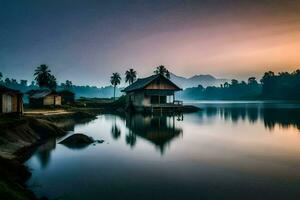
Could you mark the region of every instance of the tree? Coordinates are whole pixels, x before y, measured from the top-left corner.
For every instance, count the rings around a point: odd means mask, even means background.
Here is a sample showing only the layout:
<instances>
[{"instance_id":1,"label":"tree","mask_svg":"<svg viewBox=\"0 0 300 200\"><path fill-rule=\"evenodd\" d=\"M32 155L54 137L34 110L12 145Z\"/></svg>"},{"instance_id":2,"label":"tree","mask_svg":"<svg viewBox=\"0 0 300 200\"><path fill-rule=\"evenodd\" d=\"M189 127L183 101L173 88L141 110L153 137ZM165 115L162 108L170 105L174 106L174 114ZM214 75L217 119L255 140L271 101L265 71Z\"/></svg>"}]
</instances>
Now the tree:
<instances>
[{"instance_id":1,"label":"tree","mask_svg":"<svg viewBox=\"0 0 300 200\"><path fill-rule=\"evenodd\" d=\"M3 75L1 71L0 74L0 81L2 81Z\"/></svg>"},{"instance_id":2,"label":"tree","mask_svg":"<svg viewBox=\"0 0 300 200\"><path fill-rule=\"evenodd\" d=\"M7 85L11 84L11 80L8 78L5 79L5 84Z\"/></svg>"},{"instance_id":3,"label":"tree","mask_svg":"<svg viewBox=\"0 0 300 200\"><path fill-rule=\"evenodd\" d=\"M234 86L238 85L238 80L234 79L232 79L231 82L231 86Z\"/></svg>"},{"instance_id":4,"label":"tree","mask_svg":"<svg viewBox=\"0 0 300 200\"><path fill-rule=\"evenodd\" d=\"M224 88L227 88L231 85L227 82L224 83Z\"/></svg>"},{"instance_id":5,"label":"tree","mask_svg":"<svg viewBox=\"0 0 300 200\"><path fill-rule=\"evenodd\" d=\"M11 83L17 85L18 84L16 79L11 79Z\"/></svg>"},{"instance_id":6,"label":"tree","mask_svg":"<svg viewBox=\"0 0 300 200\"><path fill-rule=\"evenodd\" d=\"M20 84L23 86L27 86L27 80L20 80Z\"/></svg>"},{"instance_id":7,"label":"tree","mask_svg":"<svg viewBox=\"0 0 300 200\"><path fill-rule=\"evenodd\" d=\"M198 89L202 90L200 91L204 90L204 88L200 83L198 86Z\"/></svg>"},{"instance_id":8,"label":"tree","mask_svg":"<svg viewBox=\"0 0 300 200\"><path fill-rule=\"evenodd\" d=\"M55 85L56 85L56 78L52 75L51 74L51 70L49 70L48 66L44 64L43 64L39 66L35 69L34 77L35 75L35 80L36 80L39 87L44 87L51 88ZM55 81L55 84L54 83Z\"/></svg>"},{"instance_id":9,"label":"tree","mask_svg":"<svg viewBox=\"0 0 300 200\"><path fill-rule=\"evenodd\" d=\"M116 86L120 84L121 80L120 74L116 72L115 74L114 72L110 78L110 81L114 88L114 101L115 99L115 94Z\"/></svg>"},{"instance_id":10,"label":"tree","mask_svg":"<svg viewBox=\"0 0 300 200\"><path fill-rule=\"evenodd\" d=\"M248 80L248 84L251 85L256 85L259 83L256 81L256 77L249 77Z\"/></svg>"},{"instance_id":11,"label":"tree","mask_svg":"<svg viewBox=\"0 0 300 200\"><path fill-rule=\"evenodd\" d=\"M275 73L271 71L267 71L269 72L265 72L263 78L261 79L261 83L265 84L263 83L265 83L273 77L275 76Z\"/></svg>"},{"instance_id":12,"label":"tree","mask_svg":"<svg viewBox=\"0 0 300 200\"><path fill-rule=\"evenodd\" d=\"M135 81L137 76L137 72L133 69L132 68L128 70L125 72L125 82L129 82L127 83L131 84Z\"/></svg>"},{"instance_id":13,"label":"tree","mask_svg":"<svg viewBox=\"0 0 300 200\"><path fill-rule=\"evenodd\" d=\"M161 65L157 67L156 68L154 72L155 74L159 74L164 76L169 79L170 79L170 72L164 67L166 66Z\"/></svg>"},{"instance_id":14,"label":"tree","mask_svg":"<svg viewBox=\"0 0 300 200\"><path fill-rule=\"evenodd\" d=\"M67 79L64 85L65 89L69 89L73 86L72 81L68 80Z\"/></svg>"},{"instance_id":15,"label":"tree","mask_svg":"<svg viewBox=\"0 0 300 200\"><path fill-rule=\"evenodd\" d=\"M55 76L51 75L50 75L48 83L48 88L51 89L56 89L57 85L57 82Z\"/></svg>"}]
</instances>

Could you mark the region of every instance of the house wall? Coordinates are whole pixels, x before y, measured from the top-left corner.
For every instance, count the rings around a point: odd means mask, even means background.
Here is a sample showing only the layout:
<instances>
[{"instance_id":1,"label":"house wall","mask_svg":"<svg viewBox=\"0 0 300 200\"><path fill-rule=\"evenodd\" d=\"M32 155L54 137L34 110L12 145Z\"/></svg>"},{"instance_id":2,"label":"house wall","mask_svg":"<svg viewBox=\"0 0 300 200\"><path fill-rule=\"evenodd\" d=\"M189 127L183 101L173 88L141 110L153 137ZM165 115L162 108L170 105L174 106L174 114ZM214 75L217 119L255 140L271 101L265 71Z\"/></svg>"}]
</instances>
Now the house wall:
<instances>
[{"instance_id":1,"label":"house wall","mask_svg":"<svg viewBox=\"0 0 300 200\"><path fill-rule=\"evenodd\" d=\"M55 105L61 105L61 96L51 95L46 96L43 100L43 105L47 106L52 105L54 105L54 99L55 101Z\"/></svg>"},{"instance_id":2,"label":"house wall","mask_svg":"<svg viewBox=\"0 0 300 200\"><path fill-rule=\"evenodd\" d=\"M130 93L132 94L128 95L128 101L130 97L133 106L140 107L150 107L152 105L151 100L151 96L147 95L146 95L142 92ZM170 96L164 96L162 95L161 97L161 103L163 103L163 99L162 98L165 98L165 103L169 103L173 102L173 98Z\"/></svg>"},{"instance_id":3,"label":"house wall","mask_svg":"<svg viewBox=\"0 0 300 200\"><path fill-rule=\"evenodd\" d=\"M9 113L13 112L13 109L12 96L7 94L3 94L2 97L2 113Z\"/></svg>"},{"instance_id":4,"label":"house wall","mask_svg":"<svg viewBox=\"0 0 300 200\"><path fill-rule=\"evenodd\" d=\"M145 96L143 92L141 91L139 92L134 92L127 95L128 101L132 103L133 106L138 107L148 106L152 105L150 103L150 98L149 96Z\"/></svg>"},{"instance_id":5,"label":"house wall","mask_svg":"<svg viewBox=\"0 0 300 200\"><path fill-rule=\"evenodd\" d=\"M18 100L18 96L16 95L12 95L12 106L13 112L18 112L18 102L19 104Z\"/></svg>"},{"instance_id":6,"label":"house wall","mask_svg":"<svg viewBox=\"0 0 300 200\"><path fill-rule=\"evenodd\" d=\"M22 102L18 97L18 95L12 94L2 94L1 97L1 112L4 113L13 113L22 112L22 108L23 108Z\"/></svg>"},{"instance_id":7,"label":"house wall","mask_svg":"<svg viewBox=\"0 0 300 200\"><path fill-rule=\"evenodd\" d=\"M56 104L54 105L61 105L61 96L55 96L56 99L55 100Z\"/></svg>"}]
</instances>

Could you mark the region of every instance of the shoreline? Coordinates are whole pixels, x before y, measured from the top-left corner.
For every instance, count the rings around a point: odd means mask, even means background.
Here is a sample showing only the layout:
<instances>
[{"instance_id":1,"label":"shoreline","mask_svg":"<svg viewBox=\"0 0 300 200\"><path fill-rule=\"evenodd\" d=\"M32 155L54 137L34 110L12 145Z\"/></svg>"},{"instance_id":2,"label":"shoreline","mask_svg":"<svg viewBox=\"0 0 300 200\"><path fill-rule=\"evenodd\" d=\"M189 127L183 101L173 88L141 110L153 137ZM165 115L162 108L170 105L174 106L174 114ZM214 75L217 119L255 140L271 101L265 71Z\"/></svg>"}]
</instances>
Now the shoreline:
<instances>
[{"instance_id":1,"label":"shoreline","mask_svg":"<svg viewBox=\"0 0 300 200\"><path fill-rule=\"evenodd\" d=\"M55 122L60 120L71 119L75 121L82 120L88 120L95 119L97 114L88 112L81 110L83 111L77 111L56 115L36 115L12 116L0 116L1 121L0 122L0 199L21 200L43 200L48 199L45 197L37 198L33 192L25 184L30 177L31 173L24 163L32 154L36 149L40 145L52 138L57 138L63 136L67 133L63 128L56 125Z\"/></svg>"}]
</instances>

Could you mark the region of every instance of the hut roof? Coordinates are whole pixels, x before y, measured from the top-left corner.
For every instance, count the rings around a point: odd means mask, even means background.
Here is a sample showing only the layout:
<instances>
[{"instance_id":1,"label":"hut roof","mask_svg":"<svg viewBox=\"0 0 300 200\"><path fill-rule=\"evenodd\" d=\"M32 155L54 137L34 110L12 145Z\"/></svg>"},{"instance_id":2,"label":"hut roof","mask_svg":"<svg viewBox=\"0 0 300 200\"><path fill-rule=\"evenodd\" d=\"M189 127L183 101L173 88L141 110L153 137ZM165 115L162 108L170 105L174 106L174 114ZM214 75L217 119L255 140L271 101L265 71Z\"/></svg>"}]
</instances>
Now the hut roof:
<instances>
[{"instance_id":1,"label":"hut roof","mask_svg":"<svg viewBox=\"0 0 300 200\"><path fill-rule=\"evenodd\" d=\"M31 90L26 93L31 97L29 98L33 98L37 99L45 97L51 94L57 94L57 92L53 90L47 89L42 89L38 90Z\"/></svg>"},{"instance_id":2,"label":"hut roof","mask_svg":"<svg viewBox=\"0 0 300 200\"><path fill-rule=\"evenodd\" d=\"M181 90L181 88L177 86L177 85L167 78L165 76L161 75L157 74L159 75L153 75L145 78L139 79L121 91L124 92L129 92L143 89L144 88L157 79L162 78L164 79L172 85L175 86L176 90Z\"/></svg>"},{"instance_id":3,"label":"hut roof","mask_svg":"<svg viewBox=\"0 0 300 200\"><path fill-rule=\"evenodd\" d=\"M9 88L2 85L0 85L0 93L10 93L21 94L21 92L20 91Z\"/></svg>"}]
</instances>

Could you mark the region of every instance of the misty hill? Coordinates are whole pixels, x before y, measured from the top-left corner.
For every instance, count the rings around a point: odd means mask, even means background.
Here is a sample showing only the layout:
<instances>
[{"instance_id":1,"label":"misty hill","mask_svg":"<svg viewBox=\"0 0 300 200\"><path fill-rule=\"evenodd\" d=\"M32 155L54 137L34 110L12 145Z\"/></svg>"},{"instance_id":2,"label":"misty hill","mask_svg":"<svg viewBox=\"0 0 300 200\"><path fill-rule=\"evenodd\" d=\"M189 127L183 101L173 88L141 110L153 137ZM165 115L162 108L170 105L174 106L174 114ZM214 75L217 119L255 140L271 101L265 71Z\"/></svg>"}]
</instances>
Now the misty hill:
<instances>
[{"instance_id":1,"label":"misty hill","mask_svg":"<svg viewBox=\"0 0 300 200\"><path fill-rule=\"evenodd\" d=\"M189 78L181 77L183 76L178 76L174 74L171 73L170 76L172 81L182 88L195 87L199 85L202 85L203 87L212 86L219 86L229 80L224 79L218 79L211 75L195 75Z\"/></svg>"}]
</instances>

